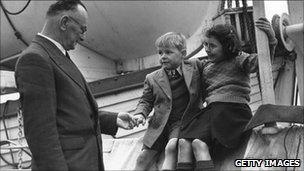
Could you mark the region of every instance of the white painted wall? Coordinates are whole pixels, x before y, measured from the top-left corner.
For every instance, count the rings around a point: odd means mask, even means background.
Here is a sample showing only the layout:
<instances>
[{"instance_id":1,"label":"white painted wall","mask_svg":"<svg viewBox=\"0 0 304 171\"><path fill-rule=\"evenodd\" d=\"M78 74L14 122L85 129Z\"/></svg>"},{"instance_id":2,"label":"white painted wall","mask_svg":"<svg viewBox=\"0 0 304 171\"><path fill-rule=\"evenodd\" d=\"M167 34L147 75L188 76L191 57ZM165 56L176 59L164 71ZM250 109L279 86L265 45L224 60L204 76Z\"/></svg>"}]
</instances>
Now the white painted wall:
<instances>
[{"instance_id":1,"label":"white painted wall","mask_svg":"<svg viewBox=\"0 0 304 171\"><path fill-rule=\"evenodd\" d=\"M77 45L75 49L75 50L69 52L70 56L72 60L76 65L84 76L88 83L96 80L102 79L116 75L116 66L114 61L110 59L106 58L99 54L81 45Z\"/></svg>"},{"instance_id":2,"label":"white painted wall","mask_svg":"<svg viewBox=\"0 0 304 171\"><path fill-rule=\"evenodd\" d=\"M159 56L156 54L153 55L139 58L131 59L127 59L122 61L123 65L123 67L122 65L124 71L134 71L141 70L153 67L158 66L160 65L159 60ZM153 42L152 44L151 42L151 46L154 46Z\"/></svg>"},{"instance_id":3,"label":"white painted wall","mask_svg":"<svg viewBox=\"0 0 304 171\"><path fill-rule=\"evenodd\" d=\"M212 21L212 16L213 18L216 14L217 12L218 11L213 9L217 9L220 3L220 1L209 1L207 5L205 6L209 7L201 10L207 10L206 15L202 16L201 23L194 33L187 39L187 54L189 54L192 52L201 45L202 41L202 33L207 27L211 25ZM154 48L155 50L155 54L148 56L133 59L129 59L123 60L123 70L126 71L133 71L140 70L152 67L159 66L159 58L157 54L156 55L156 50L154 46L154 42L156 39L150 43L150 46ZM206 53L203 48L201 51L194 56L195 57L205 56L207 54ZM186 36L187 36L187 33L182 33ZM161 35L166 33L164 32L165 33L161 33ZM176 30L172 30L170 31L174 31Z\"/></svg>"}]
</instances>

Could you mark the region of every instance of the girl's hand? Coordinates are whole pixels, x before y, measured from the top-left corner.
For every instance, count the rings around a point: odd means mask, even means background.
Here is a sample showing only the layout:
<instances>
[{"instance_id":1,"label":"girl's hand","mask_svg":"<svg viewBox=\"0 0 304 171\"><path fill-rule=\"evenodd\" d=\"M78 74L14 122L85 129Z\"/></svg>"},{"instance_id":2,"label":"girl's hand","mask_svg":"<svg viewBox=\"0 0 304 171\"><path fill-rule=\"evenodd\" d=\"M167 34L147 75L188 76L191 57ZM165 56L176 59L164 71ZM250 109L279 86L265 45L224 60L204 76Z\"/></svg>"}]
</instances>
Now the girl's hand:
<instances>
[{"instance_id":1,"label":"girl's hand","mask_svg":"<svg viewBox=\"0 0 304 171\"><path fill-rule=\"evenodd\" d=\"M263 17L259 18L256 22L255 20L255 26L259 28L260 29L265 32L268 37L268 39L270 44L277 41L275 37L275 33L270 23L265 17Z\"/></svg>"},{"instance_id":2,"label":"girl's hand","mask_svg":"<svg viewBox=\"0 0 304 171\"><path fill-rule=\"evenodd\" d=\"M139 126L139 124L145 125L146 119L145 121L145 117L141 114L137 115L135 115L134 118L135 122L135 126Z\"/></svg>"}]
</instances>

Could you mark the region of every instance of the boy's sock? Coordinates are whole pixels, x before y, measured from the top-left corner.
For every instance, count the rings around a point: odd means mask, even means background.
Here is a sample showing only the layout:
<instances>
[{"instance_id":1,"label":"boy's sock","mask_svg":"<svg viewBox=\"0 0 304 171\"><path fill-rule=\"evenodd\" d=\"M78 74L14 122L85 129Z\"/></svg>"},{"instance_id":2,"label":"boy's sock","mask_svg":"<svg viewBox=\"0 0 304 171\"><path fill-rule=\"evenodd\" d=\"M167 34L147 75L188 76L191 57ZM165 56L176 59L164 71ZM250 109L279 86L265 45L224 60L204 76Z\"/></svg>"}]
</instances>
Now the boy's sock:
<instances>
[{"instance_id":1,"label":"boy's sock","mask_svg":"<svg viewBox=\"0 0 304 171\"><path fill-rule=\"evenodd\" d=\"M176 170L179 171L193 171L193 166L192 162L179 162L181 163L177 163L177 165Z\"/></svg>"},{"instance_id":2,"label":"boy's sock","mask_svg":"<svg viewBox=\"0 0 304 171\"><path fill-rule=\"evenodd\" d=\"M206 161L197 161L196 164L195 171L215 171L215 168L212 160L208 160Z\"/></svg>"}]
</instances>

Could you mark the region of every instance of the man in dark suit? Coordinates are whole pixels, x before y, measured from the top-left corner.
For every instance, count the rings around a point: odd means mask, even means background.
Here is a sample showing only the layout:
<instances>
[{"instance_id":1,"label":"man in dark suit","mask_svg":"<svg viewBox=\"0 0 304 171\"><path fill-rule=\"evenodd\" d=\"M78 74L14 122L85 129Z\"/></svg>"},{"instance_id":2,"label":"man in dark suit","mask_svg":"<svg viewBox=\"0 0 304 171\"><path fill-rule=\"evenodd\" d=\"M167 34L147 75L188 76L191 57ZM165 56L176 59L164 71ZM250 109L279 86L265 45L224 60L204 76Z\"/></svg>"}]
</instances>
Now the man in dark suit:
<instances>
[{"instance_id":1,"label":"man in dark suit","mask_svg":"<svg viewBox=\"0 0 304 171\"><path fill-rule=\"evenodd\" d=\"M117 131L117 126L127 129L133 128L133 117L127 113L112 114L98 111L98 107L90 89L82 74L71 60L68 55L67 51L74 49L77 42L83 40L86 29L88 14L84 5L78 0L60 0L49 7L46 16L46 21L41 33L38 33L28 48L22 54L16 65L15 77L18 89L20 93L20 97L24 118L24 127L26 139L32 154L32 170L104 170L102 151L101 133L114 135Z\"/></svg>"}]
</instances>

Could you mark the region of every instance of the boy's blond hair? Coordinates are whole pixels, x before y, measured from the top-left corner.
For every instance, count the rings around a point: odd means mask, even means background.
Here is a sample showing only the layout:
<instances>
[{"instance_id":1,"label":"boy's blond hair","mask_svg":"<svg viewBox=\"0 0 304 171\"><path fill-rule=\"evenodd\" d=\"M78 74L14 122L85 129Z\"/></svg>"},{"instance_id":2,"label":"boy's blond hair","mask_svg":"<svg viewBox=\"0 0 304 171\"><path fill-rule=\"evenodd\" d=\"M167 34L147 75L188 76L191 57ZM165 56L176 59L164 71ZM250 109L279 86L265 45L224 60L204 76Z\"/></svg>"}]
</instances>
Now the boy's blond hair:
<instances>
[{"instance_id":1,"label":"boy's blond hair","mask_svg":"<svg viewBox=\"0 0 304 171\"><path fill-rule=\"evenodd\" d=\"M183 34L174 32L168 32L156 39L155 44L156 48L172 48L172 47L176 48L180 51L186 50L186 38Z\"/></svg>"}]
</instances>

